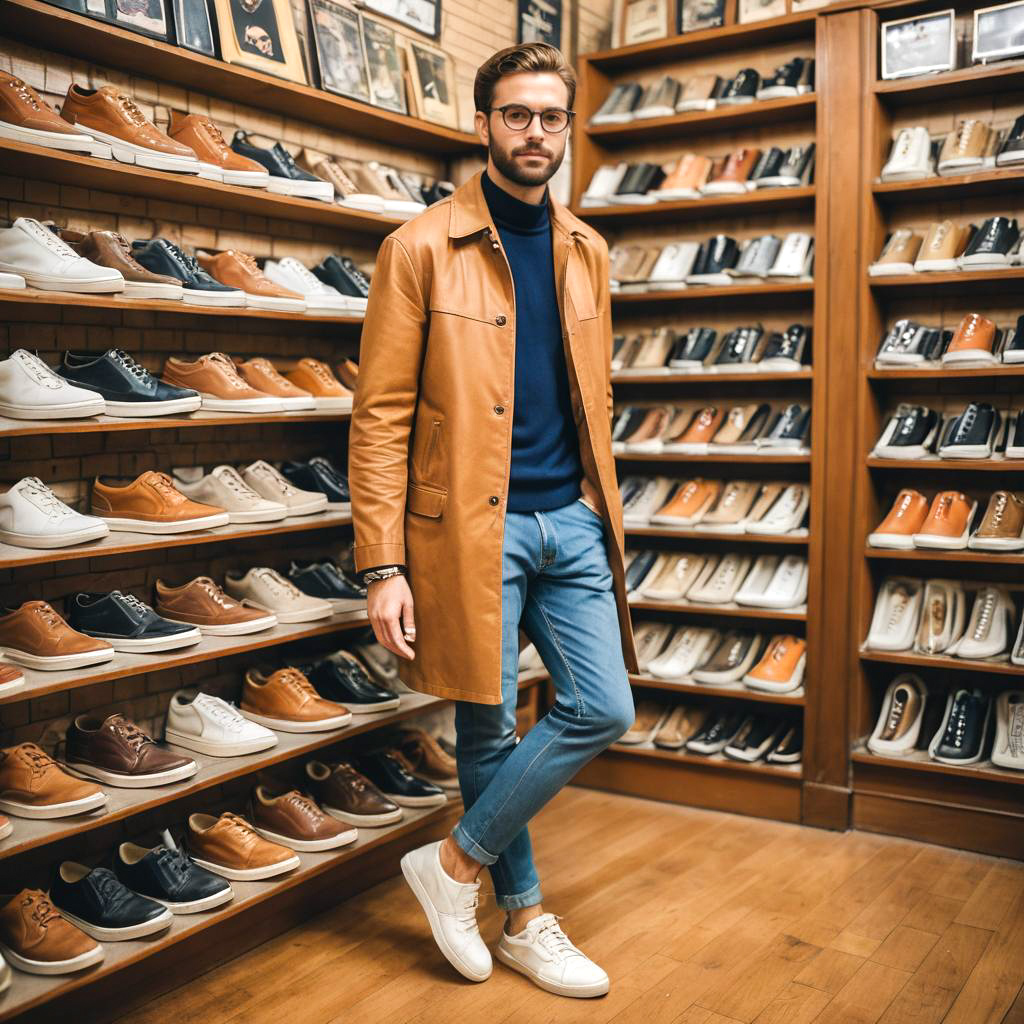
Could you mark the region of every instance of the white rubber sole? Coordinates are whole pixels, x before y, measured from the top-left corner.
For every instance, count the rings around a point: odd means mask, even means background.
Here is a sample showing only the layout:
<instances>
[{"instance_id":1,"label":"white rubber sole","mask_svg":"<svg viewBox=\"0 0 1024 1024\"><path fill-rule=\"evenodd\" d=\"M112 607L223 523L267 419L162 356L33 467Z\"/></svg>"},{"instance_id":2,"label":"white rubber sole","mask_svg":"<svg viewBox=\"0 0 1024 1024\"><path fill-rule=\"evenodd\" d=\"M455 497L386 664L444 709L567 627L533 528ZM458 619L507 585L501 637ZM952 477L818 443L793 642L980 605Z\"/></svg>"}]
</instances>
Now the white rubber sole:
<instances>
[{"instance_id":1,"label":"white rubber sole","mask_svg":"<svg viewBox=\"0 0 1024 1024\"><path fill-rule=\"evenodd\" d=\"M954 537L942 537L921 533L913 535L914 547L921 549L952 550L966 549L968 545L968 534L966 530L962 535Z\"/></svg>"},{"instance_id":2,"label":"white rubber sole","mask_svg":"<svg viewBox=\"0 0 1024 1024\"><path fill-rule=\"evenodd\" d=\"M270 413L277 413L285 411L280 400L272 397L253 399L229 400L206 394L202 394L202 409L209 411L218 411L236 413L251 413L255 414Z\"/></svg>"},{"instance_id":3,"label":"white rubber sole","mask_svg":"<svg viewBox=\"0 0 1024 1024\"><path fill-rule=\"evenodd\" d=\"M0 542L24 548L39 549L53 549L67 547L106 537L110 530L105 528L106 524L99 524L76 531L62 534L50 535L37 535L18 533L0 529Z\"/></svg>"},{"instance_id":4,"label":"white rubber sole","mask_svg":"<svg viewBox=\"0 0 1024 1024\"><path fill-rule=\"evenodd\" d=\"M124 288L124 278L116 271L105 271L102 275L92 278L76 278L58 275L38 274L23 268L0 263L0 271L16 274L24 278L27 285L40 290L82 293L121 293Z\"/></svg>"},{"instance_id":5,"label":"white rubber sole","mask_svg":"<svg viewBox=\"0 0 1024 1024\"><path fill-rule=\"evenodd\" d=\"M877 548L893 550L912 550L914 547L914 535L885 534L879 533L871 533L868 538L868 542L869 546Z\"/></svg>"},{"instance_id":6,"label":"white rubber sole","mask_svg":"<svg viewBox=\"0 0 1024 1024\"><path fill-rule=\"evenodd\" d=\"M286 412L314 410L316 406L315 400L312 396L308 397L280 397L277 399L282 405Z\"/></svg>"},{"instance_id":7,"label":"white rubber sole","mask_svg":"<svg viewBox=\"0 0 1024 1024\"><path fill-rule=\"evenodd\" d=\"M345 701L338 701L345 707L354 714L368 714L397 709L400 703L400 698L396 698L370 704L365 704L353 703Z\"/></svg>"},{"instance_id":8,"label":"white rubber sole","mask_svg":"<svg viewBox=\"0 0 1024 1024\"><path fill-rule=\"evenodd\" d=\"M397 822L403 817L403 812L400 806L393 812L384 813L375 815L358 815L322 804L322 810L337 820L360 827L380 827Z\"/></svg>"},{"instance_id":9,"label":"white rubber sole","mask_svg":"<svg viewBox=\"0 0 1024 1024\"><path fill-rule=\"evenodd\" d=\"M238 290L225 292L183 288L182 301L187 304L216 307L232 307L241 308L245 306L245 297L243 292Z\"/></svg>"},{"instance_id":10,"label":"white rubber sole","mask_svg":"<svg viewBox=\"0 0 1024 1024\"><path fill-rule=\"evenodd\" d=\"M25 279L21 274L6 272L0 272L0 289L9 290L24 290L27 286Z\"/></svg>"},{"instance_id":11,"label":"white rubber sole","mask_svg":"<svg viewBox=\"0 0 1024 1024\"><path fill-rule=\"evenodd\" d=\"M1003 538L980 538L972 535L967 545L969 549L988 551L1011 551L1024 550L1024 537L1016 538L1009 537Z\"/></svg>"},{"instance_id":12,"label":"white rubber sole","mask_svg":"<svg viewBox=\"0 0 1024 1024\"><path fill-rule=\"evenodd\" d=\"M213 625L189 623L168 616L164 616L169 621L182 623L195 626L197 632L202 635L221 636L235 636L246 635L266 630L272 628L278 624L277 616L269 615L260 619L244 622L219 625Z\"/></svg>"},{"instance_id":13,"label":"white rubber sole","mask_svg":"<svg viewBox=\"0 0 1024 1024\"><path fill-rule=\"evenodd\" d=\"M382 791L386 797L398 806L414 808L425 807L440 806L448 802L448 798L443 793L434 795L422 796L406 796Z\"/></svg>"},{"instance_id":14,"label":"white rubber sole","mask_svg":"<svg viewBox=\"0 0 1024 1024\"><path fill-rule=\"evenodd\" d=\"M228 512L230 524L243 524L280 521L288 517L287 506L281 505L279 509L244 512Z\"/></svg>"},{"instance_id":15,"label":"white rubber sole","mask_svg":"<svg viewBox=\"0 0 1024 1024\"><path fill-rule=\"evenodd\" d=\"M304 505L288 505L288 517L299 516L303 516L321 513L327 511L328 502L325 495L322 500L312 500L308 503Z\"/></svg>"},{"instance_id":16,"label":"white rubber sole","mask_svg":"<svg viewBox=\"0 0 1024 1024\"><path fill-rule=\"evenodd\" d=\"M52 961L43 961L33 960L20 955L5 944L0 943L0 949L5 960L13 967L23 972L36 975L53 976L74 973L101 962L104 957L104 949L98 945L93 949L76 957L64 960Z\"/></svg>"},{"instance_id":17,"label":"white rubber sole","mask_svg":"<svg viewBox=\"0 0 1024 1024\"><path fill-rule=\"evenodd\" d=\"M185 157L167 154L131 143L109 134L90 127L86 129L91 136L109 145L114 159L120 162L158 170L198 174L201 168L198 160L194 157Z\"/></svg>"},{"instance_id":18,"label":"white rubber sole","mask_svg":"<svg viewBox=\"0 0 1024 1024\"><path fill-rule=\"evenodd\" d=\"M287 298L288 297L263 296L245 292L245 305L248 308L277 311L304 313L306 309L306 304L304 300Z\"/></svg>"},{"instance_id":19,"label":"white rubber sole","mask_svg":"<svg viewBox=\"0 0 1024 1024\"><path fill-rule=\"evenodd\" d=\"M65 766L76 774L113 787L127 789L143 789L175 783L190 778L198 772L200 766L194 761L177 768L144 776L131 776L107 771L92 765L80 764L68 761Z\"/></svg>"},{"instance_id":20,"label":"white rubber sole","mask_svg":"<svg viewBox=\"0 0 1024 1024\"><path fill-rule=\"evenodd\" d=\"M353 397L326 397L314 396L315 409L322 411L351 411L353 404Z\"/></svg>"},{"instance_id":21,"label":"white rubber sole","mask_svg":"<svg viewBox=\"0 0 1024 1024\"><path fill-rule=\"evenodd\" d=\"M198 395L193 397L162 401L120 402L106 402L106 411L108 415L129 418L157 416L188 413L200 410L202 400Z\"/></svg>"},{"instance_id":22,"label":"white rubber sole","mask_svg":"<svg viewBox=\"0 0 1024 1024\"><path fill-rule=\"evenodd\" d=\"M262 828L254 826L256 832L264 838L290 849L300 852L318 852L333 849L352 844L358 839L358 831L353 828L328 839L318 840L300 840L278 834Z\"/></svg>"},{"instance_id":23,"label":"white rubber sole","mask_svg":"<svg viewBox=\"0 0 1024 1024\"><path fill-rule=\"evenodd\" d=\"M111 928L92 924L58 907L61 916L91 937L100 941L126 941L148 936L167 929L173 921L173 915L166 907L162 914L151 920L121 928Z\"/></svg>"},{"instance_id":24,"label":"white rubber sole","mask_svg":"<svg viewBox=\"0 0 1024 1024\"><path fill-rule=\"evenodd\" d=\"M313 722L298 722L267 717L240 708L241 713L249 720L273 730L289 733L310 733L328 731L341 728L350 724L352 720L351 714Z\"/></svg>"},{"instance_id":25,"label":"white rubber sole","mask_svg":"<svg viewBox=\"0 0 1024 1024\"><path fill-rule=\"evenodd\" d=\"M171 301L180 301L183 297L183 288L180 284L176 286L159 282L146 283L126 280L123 293L124 298L149 299L161 299Z\"/></svg>"},{"instance_id":26,"label":"white rubber sole","mask_svg":"<svg viewBox=\"0 0 1024 1024\"><path fill-rule=\"evenodd\" d=\"M16 125L0 120L0 137L52 149L88 153L92 153L93 141L90 135L73 132L63 133L49 132Z\"/></svg>"},{"instance_id":27,"label":"white rubber sole","mask_svg":"<svg viewBox=\"0 0 1024 1024\"><path fill-rule=\"evenodd\" d=\"M268 190L272 193L294 197L312 199L334 203L334 188L329 182L319 181L314 182L304 181L299 181L268 175Z\"/></svg>"},{"instance_id":28,"label":"white rubber sole","mask_svg":"<svg viewBox=\"0 0 1024 1024\"><path fill-rule=\"evenodd\" d=\"M206 516L191 520L160 522L151 522L126 518L100 516L112 531L148 534L176 534L215 528L228 525L229 521L228 513Z\"/></svg>"},{"instance_id":29,"label":"white rubber sole","mask_svg":"<svg viewBox=\"0 0 1024 1024\"><path fill-rule=\"evenodd\" d=\"M32 406L8 403L0 403L0 415L16 419L40 420L90 417L103 414L107 408L106 404L100 396L93 401L86 401L50 406Z\"/></svg>"},{"instance_id":30,"label":"white rubber sole","mask_svg":"<svg viewBox=\"0 0 1024 1024\"><path fill-rule=\"evenodd\" d=\"M278 742L276 735L265 737L231 745L214 743L169 729L165 729L164 739L167 743L181 748L215 757L234 757L262 751L276 746Z\"/></svg>"},{"instance_id":31,"label":"white rubber sole","mask_svg":"<svg viewBox=\"0 0 1024 1024\"><path fill-rule=\"evenodd\" d=\"M782 681L771 681L763 680L748 674L743 677L743 683L749 689L759 692L782 694L793 692L802 686L805 672L806 658L806 653L798 663L790 679Z\"/></svg>"},{"instance_id":32,"label":"white rubber sole","mask_svg":"<svg viewBox=\"0 0 1024 1024\"><path fill-rule=\"evenodd\" d=\"M201 899L184 903L176 903L153 897L148 897L170 910L172 915L186 915L198 913L216 908L230 902L234 897L234 892L229 885L224 889Z\"/></svg>"},{"instance_id":33,"label":"white rubber sole","mask_svg":"<svg viewBox=\"0 0 1024 1024\"><path fill-rule=\"evenodd\" d=\"M604 995L609 991L609 982L607 977L604 981L585 986L568 986L555 983L542 978L528 967L513 956L499 943L496 952L496 957L506 966L524 975L545 991L562 996L581 998L592 998Z\"/></svg>"},{"instance_id":34,"label":"white rubber sole","mask_svg":"<svg viewBox=\"0 0 1024 1024\"><path fill-rule=\"evenodd\" d=\"M45 671L51 671L81 668L107 662L113 659L116 653L112 646L108 649L55 656L41 656L7 647L3 649L8 660L28 668Z\"/></svg>"},{"instance_id":35,"label":"white rubber sole","mask_svg":"<svg viewBox=\"0 0 1024 1024\"><path fill-rule=\"evenodd\" d=\"M77 800L47 805L30 805L0 797L0 811L18 817L37 820L48 820L73 816L87 813L105 807L107 800L105 792Z\"/></svg>"},{"instance_id":36,"label":"white rubber sole","mask_svg":"<svg viewBox=\"0 0 1024 1024\"><path fill-rule=\"evenodd\" d=\"M269 174L264 171L246 171L228 170L206 162L200 162L199 176L204 179L215 181L229 185L235 185L258 188L267 188L269 184Z\"/></svg>"},{"instance_id":37,"label":"white rubber sole","mask_svg":"<svg viewBox=\"0 0 1024 1024\"><path fill-rule=\"evenodd\" d=\"M287 624L311 621L318 621L329 617L334 613L328 602L321 609L308 609L297 611L282 611L271 609L246 598L241 601L246 607L269 612L276 616L278 622Z\"/></svg>"},{"instance_id":38,"label":"white rubber sole","mask_svg":"<svg viewBox=\"0 0 1024 1024\"><path fill-rule=\"evenodd\" d=\"M156 653L174 650L193 645L200 642L203 636L197 628L186 633L170 636L147 638L119 638L95 637L111 644L115 651L127 653Z\"/></svg>"},{"instance_id":39,"label":"white rubber sole","mask_svg":"<svg viewBox=\"0 0 1024 1024\"><path fill-rule=\"evenodd\" d=\"M256 881L279 876L293 870L301 865L301 861L297 855L277 863L257 868L247 869L236 869L210 862L193 855L192 860L198 865L212 872L230 880L243 881Z\"/></svg>"}]
</instances>

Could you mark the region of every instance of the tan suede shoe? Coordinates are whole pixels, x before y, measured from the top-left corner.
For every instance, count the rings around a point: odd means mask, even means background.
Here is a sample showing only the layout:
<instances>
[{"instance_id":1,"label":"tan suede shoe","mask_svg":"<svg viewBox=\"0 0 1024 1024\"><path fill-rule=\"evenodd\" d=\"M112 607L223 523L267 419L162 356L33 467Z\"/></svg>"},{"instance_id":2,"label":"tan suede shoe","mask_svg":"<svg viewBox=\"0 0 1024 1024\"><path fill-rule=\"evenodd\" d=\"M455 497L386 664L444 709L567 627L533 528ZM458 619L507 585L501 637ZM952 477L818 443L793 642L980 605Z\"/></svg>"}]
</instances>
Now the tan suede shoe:
<instances>
[{"instance_id":1,"label":"tan suede shoe","mask_svg":"<svg viewBox=\"0 0 1024 1024\"><path fill-rule=\"evenodd\" d=\"M1017 493L1001 490L994 493L991 497L980 527L970 539L968 546L976 550L1013 551L1024 550L1024 497Z\"/></svg>"},{"instance_id":2,"label":"tan suede shoe","mask_svg":"<svg viewBox=\"0 0 1024 1024\"><path fill-rule=\"evenodd\" d=\"M246 673L240 710L251 721L279 731L303 733L334 730L350 724L353 715L343 705L321 698L303 673L291 667L278 670L267 676L252 668Z\"/></svg>"},{"instance_id":3,"label":"tan suede shoe","mask_svg":"<svg viewBox=\"0 0 1024 1024\"><path fill-rule=\"evenodd\" d=\"M260 880L278 876L299 867L301 862L296 854L281 845L262 839L245 818L231 812L224 812L220 817L199 813L189 815L187 826L188 847L195 863L226 878L243 881Z\"/></svg>"},{"instance_id":4,"label":"tan suede shoe","mask_svg":"<svg viewBox=\"0 0 1024 1024\"><path fill-rule=\"evenodd\" d=\"M707 717L707 709L678 705L672 711L656 733L653 741L655 746L668 749L682 749L689 738L702 728Z\"/></svg>"},{"instance_id":5,"label":"tan suede shoe","mask_svg":"<svg viewBox=\"0 0 1024 1024\"><path fill-rule=\"evenodd\" d=\"M317 409L343 411L351 409L353 400L353 393L336 379L328 364L310 357L301 358L296 367L285 375L293 385L304 390L312 395Z\"/></svg>"},{"instance_id":6,"label":"tan suede shoe","mask_svg":"<svg viewBox=\"0 0 1024 1024\"><path fill-rule=\"evenodd\" d=\"M268 358L262 357L255 357L245 361L236 363L236 369L243 380L256 390L273 396L279 399L286 410L291 411L314 409L316 405L313 395L282 375Z\"/></svg>"},{"instance_id":7,"label":"tan suede shoe","mask_svg":"<svg viewBox=\"0 0 1024 1024\"><path fill-rule=\"evenodd\" d=\"M111 530L151 534L179 533L225 526L229 521L228 513L221 508L192 501L175 488L170 477L160 472L146 471L130 484L122 486L105 484L98 478L94 481L91 500L92 513L106 521Z\"/></svg>"}]
</instances>

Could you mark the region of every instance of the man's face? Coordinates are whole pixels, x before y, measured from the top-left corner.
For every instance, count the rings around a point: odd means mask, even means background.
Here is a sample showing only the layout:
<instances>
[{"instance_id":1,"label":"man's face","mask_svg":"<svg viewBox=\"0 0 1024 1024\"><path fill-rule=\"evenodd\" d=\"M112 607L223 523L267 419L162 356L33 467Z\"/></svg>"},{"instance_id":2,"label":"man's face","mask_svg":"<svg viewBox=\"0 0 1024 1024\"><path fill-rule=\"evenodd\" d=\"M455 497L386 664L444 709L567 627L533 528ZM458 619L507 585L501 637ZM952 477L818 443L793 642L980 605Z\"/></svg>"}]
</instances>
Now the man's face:
<instances>
[{"instance_id":1,"label":"man's face","mask_svg":"<svg viewBox=\"0 0 1024 1024\"><path fill-rule=\"evenodd\" d=\"M520 104L534 111L540 111L550 108L568 108L568 93L566 85L558 75L552 72L524 72L502 78L495 87L492 102L493 111L489 114L477 111L476 126L482 142L487 145L493 165L506 177L520 186L542 186L556 173L564 158L569 129L558 133L545 132L538 117L534 117L525 129L514 131L507 127L498 108L510 104Z\"/></svg>"}]
</instances>

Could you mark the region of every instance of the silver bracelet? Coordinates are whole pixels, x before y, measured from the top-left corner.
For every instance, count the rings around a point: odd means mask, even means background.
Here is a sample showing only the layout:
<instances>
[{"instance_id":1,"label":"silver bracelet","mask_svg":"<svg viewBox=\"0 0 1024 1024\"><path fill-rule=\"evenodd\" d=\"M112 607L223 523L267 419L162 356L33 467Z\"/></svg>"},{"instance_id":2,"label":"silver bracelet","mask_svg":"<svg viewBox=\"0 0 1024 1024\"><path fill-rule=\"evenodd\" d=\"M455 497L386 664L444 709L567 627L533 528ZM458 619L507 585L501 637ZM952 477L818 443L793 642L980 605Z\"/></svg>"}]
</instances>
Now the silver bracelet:
<instances>
[{"instance_id":1,"label":"silver bracelet","mask_svg":"<svg viewBox=\"0 0 1024 1024\"><path fill-rule=\"evenodd\" d=\"M403 566L394 565L382 569L366 571L362 574L363 580L366 584L391 578L398 575L405 575L405 570Z\"/></svg>"}]
</instances>

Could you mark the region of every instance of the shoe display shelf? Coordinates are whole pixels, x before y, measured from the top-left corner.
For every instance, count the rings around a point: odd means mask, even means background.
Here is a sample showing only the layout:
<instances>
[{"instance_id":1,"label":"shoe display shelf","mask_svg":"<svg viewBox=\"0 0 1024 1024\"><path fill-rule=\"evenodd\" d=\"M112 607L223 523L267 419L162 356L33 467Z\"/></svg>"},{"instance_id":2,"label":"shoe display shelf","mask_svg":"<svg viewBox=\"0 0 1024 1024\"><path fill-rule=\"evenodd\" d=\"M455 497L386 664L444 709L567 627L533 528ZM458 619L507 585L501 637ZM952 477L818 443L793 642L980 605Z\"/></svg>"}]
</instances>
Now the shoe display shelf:
<instances>
[{"instance_id":1,"label":"shoe display shelf","mask_svg":"<svg viewBox=\"0 0 1024 1024\"><path fill-rule=\"evenodd\" d=\"M669 163L689 150L719 158L741 146L789 146L819 139L819 93L620 123L591 125L590 118L618 82L652 81L668 73L683 82L696 74L715 73L728 78L749 65L766 74L794 56L816 56L816 13L806 12L750 24L738 24L580 56L573 166L573 212L603 234L609 243L660 245L684 239L699 241L717 233L747 236L801 230L814 234L819 251L826 251L816 201L822 185L758 189L744 194L643 204L583 206L580 199L598 166L619 161ZM738 685L716 687L631 674L636 697L673 698L718 710L764 711L805 717L803 764L748 763L642 746L615 746L589 764L577 779L584 784L641 796L792 821L831 823L834 815L803 795L808 781L829 779L814 759L821 745L811 707L817 698L819 674L814 662L823 646L818 611L822 596L822 550L818 505L824 454L813 439L810 453L695 455L621 452L615 455L620 476L666 476L811 483L810 527L785 536L722 535L694 527L625 526L627 547L719 554L739 549L746 553L806 554L810 564L809 599L806 608L778 611L737 606L630 600L634 624L653 619L675 624L755 629L768 635L792 633L808 637L807 687L785 695L759 694ZM818 281L770 279L727 286L691 286L676 291L612 292L611 301L614 333L710 326L720 331L758 322L770 332L798 322L813 327L811 364L795 372L740 372L707 374L633 371L612 374L616 406L687 402L730 405L746 401L799 402L812 404L812 438L824 438L822 383L827 334L818 316ZM821 182L820 146L815 182Z\"/></svg>"},{"instance_id":2,"label":"shoe display shelf","mask_svg":"<svg viewBox=\"0 0 1024 1024\"><path fill-rule=\"evenodd\" d=\"M994 489L1024 490L1024 461L998 458L940 459L932 454L891 460L870 454L889 416L901 402L949 412L972 400L988 402L1004 412L1024 401L1024 367L1010 365L879 368L874 362L881 338L901 318L953 331L966 313L980 313L1006 328L1024 311L1020 301L1021 268L868 276L889 231L902 227L925 229L943 218L979 224L992 215L1020 216L1024 209L1024 167L1002 168L903 182L880 183L879 175L898 130L924 124L933 137L954 130L959 120L976 116L1005 128L1024 110L1024 62L1013 61L889 81L881 80L878 45L882 23L949 8L936 0L898 0L881 5L854 3L833 6L821 17L826 47L836 55L834 89L863 97L862 115L836 122L832 147L860 155L859 166L844 169L846 193L862 197L837 211L837 235L847 234L857 259L848 279L856 281L836 322L831 351L843 361L850 423L830 439L830 458L849 460L854 471L836 496L852 501L853 514L849 538L852 595L849 672L851 823L854 827L1024 859L1024 775L982 762L961 766L936 762L921 748L904 755L879 756L866 749L891 682L904 672L917 674L937 701L958 686L977 688L994 699L1000 692L1024 686L1024 670L1009 663L869 649L866 641L879 587L889 576L1019 585L1024 558L1020 553L937 549L887 550L870 546L866 539L888 512L901 488L914 488L931 500L938 491L961 491L977 503L976 526ZM956 3L959 32L985 3Z\"/></svg>"}]
</instances>

